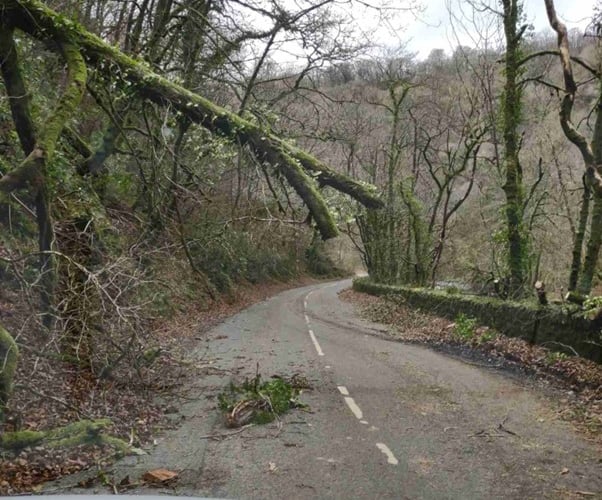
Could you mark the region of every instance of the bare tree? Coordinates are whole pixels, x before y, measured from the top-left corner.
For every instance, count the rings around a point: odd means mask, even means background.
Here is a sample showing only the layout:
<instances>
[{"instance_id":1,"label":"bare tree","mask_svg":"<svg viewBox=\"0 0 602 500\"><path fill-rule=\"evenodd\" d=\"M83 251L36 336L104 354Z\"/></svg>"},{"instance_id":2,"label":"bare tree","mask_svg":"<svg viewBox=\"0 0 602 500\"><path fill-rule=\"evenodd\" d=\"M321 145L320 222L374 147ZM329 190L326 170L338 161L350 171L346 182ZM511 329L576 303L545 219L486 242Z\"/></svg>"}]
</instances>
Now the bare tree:
<instances>
[{"instance_id":1,"label":"bare tree","mask_svg":"<svg viewBox=\"0 0 602 500\"><path fill-rule=\"evenodd\" d=\"M578 88L573 73L570 51L568 33L566 27L558 18L555 9L553 0L545 0L546 11L551 26L557 34L558 52L561 64L565 89L565 94L561 101L560 122L565 135L578 149L581 155L585 166L584 182L584 191L578 229L575 235L569 290L576 290L579 295L586 295L590 293L602 242L602 172L600 168L602 161L602 114L597 110L595 123L592 137L589 141L578 129L572 121L572 112ZM581 266L582 248L588 216L590 191L594 194L590 226L590 233L585 258ZM599 73L589 66L596 78L600 78Z\"/></svg>"}]
</instances>

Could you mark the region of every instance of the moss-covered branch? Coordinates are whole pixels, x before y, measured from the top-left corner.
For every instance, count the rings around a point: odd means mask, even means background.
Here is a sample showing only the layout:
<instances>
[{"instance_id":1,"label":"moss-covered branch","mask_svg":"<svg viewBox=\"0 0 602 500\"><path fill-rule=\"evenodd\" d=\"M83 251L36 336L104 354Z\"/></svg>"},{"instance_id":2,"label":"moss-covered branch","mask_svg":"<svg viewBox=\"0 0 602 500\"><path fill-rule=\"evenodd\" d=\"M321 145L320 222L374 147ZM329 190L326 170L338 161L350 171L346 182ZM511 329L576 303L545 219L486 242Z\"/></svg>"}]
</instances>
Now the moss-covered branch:
<instances>
[{"instance_id":1,"label":"moss-covered branch","mask_svg":"<svg viewBox=\"0 0 602 500\"><path fill-rule=\"evenodd\" d=\"M267 161L279 167L284 175L311 210L322 234L326 238L336 235L335 225L323 200L310 181L308 174L316 178L320 184L330 186L349 195L368 207L377 208L382 207L382 202L372 188L334 171L315 158L275 136L257 124L243 119L203 97L156 74L143 63L129 57L72 21L56 13L37 0L0 0L0 4L3 8L2 14L6 21L11 20L15 26L40 40L47 41L59 38L69 38L79 46L90 64L111 77L117 73L141 96L161 105L168 104L189 118L212 132L249 146L260 161ZM307 172L302 174L300 167Z\"/></svg>"},{"instance_id":2,"label":"moss-covered branch","mask_svg":"<svg viewBox=\"0 0 602 500\"><path fill-rule=\"evenodd\" d=\"M93 149L88 144L72 127L66 126L63 131L62 137L67 143L69 145L84 159L91 157L94 153Z\"/></svg>"},{"instance_id":3,"label":"moss-covered branch","mask_svg":"<svg viewBox=\"0 0 602 500\"><path fill-rule=\"evenodd\" d=\"M0 437L0 448L16 452L25 448L40 445L50 448L67 448L86 444L93 445L108 445L117 449L120 454L136 453L140 454L144 452L130 446L123 440L110 436L104 435L103 431L112 423L107 418L97 420L85 420L72 423L62 427L45 431L37 431L27 430L3 433Z\"/></svg>"},{"instance_id":4,"label":"moss-covered branch","mask_svg":"<svg viewBox=\"0 0 602 500\"><path fill-rule=\"evenodd\" d=\"M36 192L44 186L45 167L52 156L58 139L66 123L77 109L82 98L87 76L87 67L77 47L70 43L57 43L67 63L67 82L57 105L45 123L31 151L21 165L0 179L0 191L7 192L28 187ZM7 88L10 97L17 97L11 91ZM29 117L29 110L25 107L24 114ZM32 128L32 121L28 118L29 122L28 128ZM11 87L17 91L18 87ZM32 137L25 138L30 141ZM14 64L17 67L15 59ZM24 85L22 87L24 93Z\"/></svg>"}]
</instances>

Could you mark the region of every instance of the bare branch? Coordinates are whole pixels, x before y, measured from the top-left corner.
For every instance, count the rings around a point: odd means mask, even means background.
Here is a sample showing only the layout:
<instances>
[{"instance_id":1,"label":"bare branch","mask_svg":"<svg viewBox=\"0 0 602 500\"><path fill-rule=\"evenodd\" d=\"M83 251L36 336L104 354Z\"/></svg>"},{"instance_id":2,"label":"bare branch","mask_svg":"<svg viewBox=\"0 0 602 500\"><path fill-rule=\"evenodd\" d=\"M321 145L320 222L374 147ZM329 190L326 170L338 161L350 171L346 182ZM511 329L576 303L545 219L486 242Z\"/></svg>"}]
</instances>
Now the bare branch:
<instances>
[{"instance_id":1,"label":"bare branch","mask_svg":"<svg viewBox=\"0 0 602 500\"><path fill-rule=\"evenodd\" d=\"M577 88L574 78L572 69L567 31L566 26L558 19L554 5L553 0L544 0L549 21L551 26L557 34L558 45L559 49L558 53L560 58L566 90L566 94L562 101L560 115L561 126L567 138L579 148L587 168L590 169L594 166L595 160L591 145L587 140L576 128L572 122L571 116ZM591 175L592 179L595 179L596 175Z\"/></svg>"}]
</instances>

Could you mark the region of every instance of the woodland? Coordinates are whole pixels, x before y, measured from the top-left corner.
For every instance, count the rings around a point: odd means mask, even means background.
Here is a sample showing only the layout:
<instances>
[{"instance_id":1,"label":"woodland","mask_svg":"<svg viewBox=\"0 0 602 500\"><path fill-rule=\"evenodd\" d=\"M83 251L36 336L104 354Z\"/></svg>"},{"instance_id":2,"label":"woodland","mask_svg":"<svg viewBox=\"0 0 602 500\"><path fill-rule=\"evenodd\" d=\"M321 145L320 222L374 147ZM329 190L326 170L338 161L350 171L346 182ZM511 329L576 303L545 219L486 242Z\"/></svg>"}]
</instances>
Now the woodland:
<instances>
[{"instance_id":1,"label":"woodland","mask_svg":"<svg viewBox=\"0 0 602 500\"><path fill-rule=\"evenodd\" d=\"M135 409L149 391L166 386L183 368L182 354L200 317L236 301L244 288L294 281L306 276L333 278L366 269L373 281L389 285L460 288L510 301L566 301L594 309L602 307L600 257L602 242L602 59L600 43L602 10L590 12L587 30L568 28L557 16L553 0L539 2L550 28L536 33L524 15L522 0L448 0L448 13L454 36L470 33L472 45L455 44L451 51L436 49L422 60L404 46L402 26L415 22L421 5L401 2L240 0L0 0L0 343L0 447L13 453L47 442L53 459L39 458L38 469L11 461L11 475L23 484L0 483L0 491L16 491L86 466L54 449L90 442L126 453L143 444L156 417L152 406ZM367 14L399 32L396 46L377 46L358 20ZM120 418L126 422L108 434L102 431Z\"/></svg>"}]
</instances>

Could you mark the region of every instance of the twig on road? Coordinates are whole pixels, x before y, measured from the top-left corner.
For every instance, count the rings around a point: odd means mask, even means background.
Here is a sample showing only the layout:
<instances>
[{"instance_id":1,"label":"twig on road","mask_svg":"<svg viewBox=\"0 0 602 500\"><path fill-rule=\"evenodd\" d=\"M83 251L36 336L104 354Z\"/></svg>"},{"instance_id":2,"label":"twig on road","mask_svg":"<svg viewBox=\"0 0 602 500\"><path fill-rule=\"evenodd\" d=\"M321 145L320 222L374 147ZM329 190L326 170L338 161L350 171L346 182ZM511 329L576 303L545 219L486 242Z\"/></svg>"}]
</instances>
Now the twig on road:
<instances>
[{"instance_id":1,"label":"twig on road","mask_svg":"<svg viewBox=\"0 0 602 500\"><path fill-rule=\"evenodd\" d=\"M200 436L196 439L210 439L221 440L229 438L231 436L238 434L251 427L255 425L253 424L248 424L243 426L239 429L235 431L229 433L221 434L213 434Z\"/></svg>"},{"instance_id":2,"label":"twig on road","mask_svg":"<svg viewBox=\"0 0 602 500\"><path fill-rule=\"evenodd\" d=\"M506 415L506 416L500 424L498 424L498 429L511 435L515 436L520 437L519 434L515 433L515 432L508 429L504 426L505 423L508 419L508 415Z\"/></svg>"}]
</instances>

